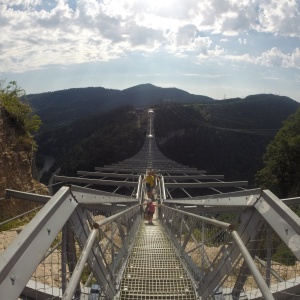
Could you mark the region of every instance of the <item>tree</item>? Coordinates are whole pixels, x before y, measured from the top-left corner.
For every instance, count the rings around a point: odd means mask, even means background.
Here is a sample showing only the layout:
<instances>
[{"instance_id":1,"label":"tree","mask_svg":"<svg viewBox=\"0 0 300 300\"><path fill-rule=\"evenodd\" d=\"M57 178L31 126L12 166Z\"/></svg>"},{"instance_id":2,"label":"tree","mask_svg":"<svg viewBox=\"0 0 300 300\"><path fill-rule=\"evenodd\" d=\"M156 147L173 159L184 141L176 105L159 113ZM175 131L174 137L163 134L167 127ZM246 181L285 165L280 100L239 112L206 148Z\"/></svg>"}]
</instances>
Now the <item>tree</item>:
<instances>
[{"instance_id":1,"label":"tree","mask_svg":"<svg viewBox=\"0 0 300 300\"><path fill-rule=\"evenodd\" d=\"M262 186L262 188L267 188L280 197L294 197L300 195L300 109L298 109L295 114L292 115L285 121L283 126L277 134L275 138L268 146L264 158L265 167L256 174L256 180L258 184Z\"/></svg>"}]
</instances>

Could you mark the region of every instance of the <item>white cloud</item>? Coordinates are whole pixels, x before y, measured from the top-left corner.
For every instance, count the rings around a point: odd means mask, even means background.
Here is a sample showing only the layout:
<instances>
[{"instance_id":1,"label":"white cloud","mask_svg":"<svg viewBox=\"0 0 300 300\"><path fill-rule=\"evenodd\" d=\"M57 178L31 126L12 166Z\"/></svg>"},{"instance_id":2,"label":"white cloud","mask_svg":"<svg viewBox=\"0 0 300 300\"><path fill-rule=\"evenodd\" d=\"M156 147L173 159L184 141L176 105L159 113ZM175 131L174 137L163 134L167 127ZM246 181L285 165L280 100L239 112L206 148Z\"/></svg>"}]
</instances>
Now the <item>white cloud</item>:
<instances>
[{"instance_id":1,"label":"white cloud","mask_svg":"<svg viewBox=\"0 0 300 300\"><path fill-rule=\"evenodd\" d=\"M300 37L300 5L298 0L286 0L276 1L272 1L262 1L260 4L260 12L258 16L260 22L260 26L258 28L259 31L269 32L285 36Z\"/></svg>"},{"instance_id":2,"label":"white cloud","mask_svg":"<svg viewBox=\"0 0 300 300\"><path fill-rule=\"evenodd\" d=\"M196 26L192 24L188 24L179 28L177 34L177 44L179 47L183 45L190 45L188 44L195 42L193 41L197 38L198 32Z\"/></svg>"},{"instance_id":3,"label":"white cloud","mask_svg":"<svg viewBox=\"0 0 300 300\"><path fill-rule=\"evenodd\" d=\"M226 60L233 61L233 62L246 63L253 63L254 61L253 57L249 54L237 55L227 55L229 54L225 55Z\"/></svg>"},{"instance_id":4,"label":"white cloud","mask_svg":"<svg viewBox=\"0 0 300 300\"><path fill-rule=\"evenodd\" d=\"M133 24L130 28L130 32L129 39L130 43L133 47L138 46L138 47L142 46L146 48L145 50L150 50L149 47L153 49L154 50L153 48L157 48L155 46L160 44L163 40L163 36L162 32L157 30L145 27L143 27L137 26Z\"/></svg>"},{"instance_id":5,"label":"white cloud","mask_svg":"<svg viewBox=\"0 0 300 300\"><path fill-rule=\"evenodd\" d=\"M42 2L42 0L2 0L1 3L6 5L13 6L21 6L26 8L33 7L34 7L41 4Z\"/></svg>"},{"instance_id":6,"label":"white cloud","mask_svg":"<svg viewBox=\"0 0 300 300\"><path fill-rule=\"evenodd\" d=\"M300 48L296 48L294 52L291 55L291 60L290 58L291 64L291 66L296 68L300 68Z\"/></svg>"},{"instance_id":7,"label":"white cloud","mask_svg":"<svg viewBox=\"0 0 300 300\"><path fill-rule=\"evenodd\" d=\"M285 54L275 47L270 50L263 53L262 54L261 56L256 59L256 63L262 65L264 65L268 67L273 67L294 68L300 68L300 49L298 48L291 54Z\"/></svg>"},{"instance_id":8,"label":"white cloud","mask_svg":"<svg viewBox=\"0 0 300 300\"><path fill-rule=\"evenodd\" d=\"M214 49L209 49L208 51L208 55L214 57L222 57L225 53L226 55L226 53L225 49L217 45Z\"/></svg>"},{"instance_id":9,"label":"white cloud","mask_svg":"<svg viewBox=\"0 0 300 300\"><path fill-rule=\"evenodd\" d=\"M0 5L1 15L0 66L1 72L23 72L27 70L46 68L50 65L60 65L64 66L89 62L108 61L129 56L137 53L148 56L152 53L168 55L178 58L188 57L192 63L207 61L217 64L232 62L236 65L263 66L270 68L300 68L300 49L288 44L288 39L281 43L280 37L300 38L299 0L158 0L59 0L55 1L37 0L2 0ZM263 41L260 49L256 48L257 36L264 34L277 35L270 45ZM256 53L250 52L250 44L254 45ZM196 74L195 70L185 73Z\"/></svg>"}]
</instances>

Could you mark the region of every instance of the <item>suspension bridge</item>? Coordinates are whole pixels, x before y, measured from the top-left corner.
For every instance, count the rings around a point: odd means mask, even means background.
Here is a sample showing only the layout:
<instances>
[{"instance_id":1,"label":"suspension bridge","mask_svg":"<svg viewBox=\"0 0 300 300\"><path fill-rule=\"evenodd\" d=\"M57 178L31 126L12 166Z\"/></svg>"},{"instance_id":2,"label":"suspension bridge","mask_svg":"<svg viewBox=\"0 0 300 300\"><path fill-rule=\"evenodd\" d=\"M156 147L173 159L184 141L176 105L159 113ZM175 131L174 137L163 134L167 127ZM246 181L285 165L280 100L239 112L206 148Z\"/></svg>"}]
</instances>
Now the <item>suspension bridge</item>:
<instances>
[{"instance_id":1,"label":"suspension bridge","mask_svg":"<svg viewBox=\"0 0 300 300\"><path fill-rule=\"evenodd\" d=\"M300 219L291 208L299 206L300 198L279 199L270 190L248 189L246 181L226 182L223 175L211 175L202 170L182 165L164 156L157 147L154 129L154 111L149 109L147 133L143 148L135 156L115 164L96 167L94 172L78 171L77 177L55 176L54 180L62 185L53 196L45 196L13 190L6 190L6 196L38 204L38 212L29 214L30 222L16 230L17 234L0 256L0 300L76 299L80 300L121 299L300 299ZM155 189L155 197L158 204L154 217L154 225L148 225L144 217L143 204L147 199L143 178L151 168L160 178Z\"/></svg>"}]
</instances>

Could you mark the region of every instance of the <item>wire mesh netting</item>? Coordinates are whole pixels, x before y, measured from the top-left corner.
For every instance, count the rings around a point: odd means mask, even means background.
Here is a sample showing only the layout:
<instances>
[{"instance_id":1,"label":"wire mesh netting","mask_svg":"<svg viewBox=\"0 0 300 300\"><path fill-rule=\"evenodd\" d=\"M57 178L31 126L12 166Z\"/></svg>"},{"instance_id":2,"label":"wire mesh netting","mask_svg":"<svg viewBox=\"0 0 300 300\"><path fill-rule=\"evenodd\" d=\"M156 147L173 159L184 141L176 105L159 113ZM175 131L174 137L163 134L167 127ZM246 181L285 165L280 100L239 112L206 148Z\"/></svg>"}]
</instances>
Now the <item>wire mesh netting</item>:
<instances>
[{"instance_id":1,"label":"wire mesh netting","mask_svg":"<svg viewBox=\"0 0 300 300\"><path fill-rule=\"evenodd\" d=\"M15 238L22 230L27 223L32 219L43 206L44 205L34 203L30 201L16 199L10 198L5 198L0 201L0 254L6 249Z\"/></svg>"},{"instance_id":2,"label":"wire mesh netting","mask_svg":"<svg viewBox=\"0 0 300 300\"><path fill-rule=\"evenodd\" d=\"M137 208L122 213L115 219L109 220L109 216L104 216L99 210L85 209L79 209L76 213L79 217L73 217L68 220L55 237L51 237L53 241L41 260L36 262L37 266L31 275L29 273L30 278L20 296L20 299L58 299L62 297L74 275L80 261L85 253L85 248L90 234L95 228L95 224L98 224L97 229L97 236L89 253L89 257L84 265L82 272L80 272L78 282L74 292L74 299L87 299L94 291L96 299L111 299L111 295L107 295L107 285L110 284L112 289L116 288L122 268L127 258L129 249L140 219L140 210ZM8 248L14 246L13 243L29 222L34 220L43 205L27 205L27 211L23 204L22 210L12 205L8 205L5 214L1 215L2 225L0 229L0 255ZM12 283L23 273L16 273L11 279ZM46 235L51 236L53 231L50 226L46 231ZM109 277L109 282L102 279ZM18 200L14 203L22 202L22 200ZM99 266L98 267L95 273L95 266Z\"/></svg>"},{"instance_id":3,"label":"wire mesh netting","mask_svg":"<svg viewBox=\"0 0 300 300\"><path fill-rule=\"evenodd\" d=\"M208 221L200 220L198 216L194 217L179 210L162 208L161 220L178 252L196 283L200 295L217 295L221 293L237 299L247 298L252 299L263 297L256 278L252 275L250 267L237 247L229 229L212 224ZM289 248L267 223L263 222L251 237L242 231L242 211L236 213L210 216L205 215L212 220L218 219L222 222L227 221L233 228L237 228L243 242L261 276L276 299L289 299L297 296L298 292L292 289L299 285L299 279L300 265L298 260Z\"/></svg>"}]
</instances>

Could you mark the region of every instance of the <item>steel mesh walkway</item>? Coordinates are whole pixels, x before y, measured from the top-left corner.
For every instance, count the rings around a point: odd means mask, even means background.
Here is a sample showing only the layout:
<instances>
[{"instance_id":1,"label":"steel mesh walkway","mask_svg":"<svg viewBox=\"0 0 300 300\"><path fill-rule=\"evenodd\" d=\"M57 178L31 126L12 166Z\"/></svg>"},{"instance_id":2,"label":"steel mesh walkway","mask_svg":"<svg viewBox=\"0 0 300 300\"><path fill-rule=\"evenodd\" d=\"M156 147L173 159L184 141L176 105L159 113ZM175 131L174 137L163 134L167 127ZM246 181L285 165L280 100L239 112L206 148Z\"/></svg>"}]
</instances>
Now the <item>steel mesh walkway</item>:
<instances>
[{"instance_id":1,"label":"steel mesh walkway","mask_svg":"<svg viewBox=\"0 0 300 300\"><path fill-rule=\"evenodd\" d=\"M166 235L166 233L159 222L155 220L155 225L149 225L142 221L126 266L121 283L120 290L120 299L197 299L194 290L193 285L176 253L174 248Z\"/></svg>"}]
</instances>

